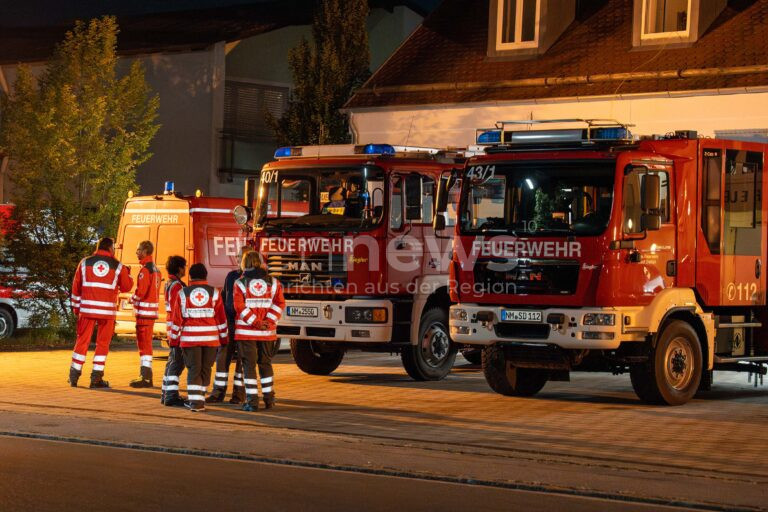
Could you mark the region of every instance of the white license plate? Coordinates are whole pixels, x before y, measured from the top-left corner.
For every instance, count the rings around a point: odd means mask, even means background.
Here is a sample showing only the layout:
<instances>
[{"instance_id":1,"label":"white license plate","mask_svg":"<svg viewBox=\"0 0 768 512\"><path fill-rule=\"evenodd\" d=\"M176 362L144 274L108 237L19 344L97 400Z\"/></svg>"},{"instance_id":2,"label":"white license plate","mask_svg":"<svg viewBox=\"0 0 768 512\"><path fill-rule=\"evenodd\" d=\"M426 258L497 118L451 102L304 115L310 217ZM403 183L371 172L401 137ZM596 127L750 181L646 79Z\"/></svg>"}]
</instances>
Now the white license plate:
<instances>
[{"instance_id":1,"label":"white license plate","mask_svg":"<svg viewBox=\"0 0 768 512\"><path fill-rule=\"evenodd\" d=\"M542 312L538 311L516 310L502 310L501 315L501 321L518 322L542 322Z\"/></svg>"},{"instance_id":2,"label":"white license plate","mask_svg":"<svg viewBox=\"0 0 768 512\"><path fill-rule=\"evenodd\" d=\"M289 306L287 309L288 316L299 317L318 317L318 308L316 307Z\"/></svg>"}]
</instances>

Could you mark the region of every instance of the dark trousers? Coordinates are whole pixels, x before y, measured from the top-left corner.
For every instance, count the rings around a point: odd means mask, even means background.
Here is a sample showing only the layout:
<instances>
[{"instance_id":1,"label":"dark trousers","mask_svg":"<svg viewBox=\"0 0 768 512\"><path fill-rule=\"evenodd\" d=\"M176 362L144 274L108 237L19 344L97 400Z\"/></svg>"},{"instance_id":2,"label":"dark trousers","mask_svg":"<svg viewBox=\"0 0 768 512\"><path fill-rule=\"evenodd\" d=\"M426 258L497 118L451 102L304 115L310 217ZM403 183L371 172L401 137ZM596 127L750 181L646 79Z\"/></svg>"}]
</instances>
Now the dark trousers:
<instances>
[{"instance_id":1,"label":"dark trousers","mask_svg":"<svg viewBox=\"0 0 768 512\"><path fill-rule=\"evenodd\" d=\"M227 384L230 365L233 358L236 360L236 365L233 383L233 397L238 396L244 399L243 377L240 359L237 354L237 345L234 340L234 336L235 326L234 322L228 322L230 343L228 345L219 347L216 359L216 370L214 378L214 391L220 393L222 397L226 394Z\"/></svg>"},{"instance_id":2,"label":"dark trousers","mask_svg":"<svg viewBox=\"0 0 768 512\"><path fill-rule=\"evenodd\" d=\"M271 361L278 348L278 342L252 341L238 341L238 347L243 363L243 370L246 395L246 401L250 403L258 403L258 384L260 384L265 403L274 403L275 397L273 386L274 375ZM258 375L256 370L258 365Z\"/></svg>"},{"instance_id":3,"label":"dark trousers","mask_svg":"<svg viewBox=\"0 0 768 512\"><path fill-rule=\"evenodd\" d=\"M169 351L168 358L165 368L162 386L161 402L165 403L168 400L172 400L179 397L179 391L180 377L185 367L182 349L179 347L171 347Z\"/></svg>"},{"instance_id":4,"label":"dark trousers","mask_svg":"<svg viewBox=\"0 0 768 512\"><path fill-rule=\"evenodd\" d=\"M187 380L187 387L188 401L203 406L207 387L210 383L212 367L216 357L217 347L199 346L201 347L190 347L182 348L184 361L188 373Z\"/></svg>"}]
</instances>

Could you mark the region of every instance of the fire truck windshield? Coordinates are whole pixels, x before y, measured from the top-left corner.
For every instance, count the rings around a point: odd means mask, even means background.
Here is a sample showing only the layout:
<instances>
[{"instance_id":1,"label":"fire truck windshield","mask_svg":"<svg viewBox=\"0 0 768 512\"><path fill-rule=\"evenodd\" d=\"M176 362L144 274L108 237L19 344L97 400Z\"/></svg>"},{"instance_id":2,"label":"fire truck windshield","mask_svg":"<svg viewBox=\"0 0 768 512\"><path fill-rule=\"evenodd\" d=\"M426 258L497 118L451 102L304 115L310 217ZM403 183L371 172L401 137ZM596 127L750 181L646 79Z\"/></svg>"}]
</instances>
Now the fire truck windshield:
<instances>
[{"instance_id":1,"label":"fire truck windshield","mask_svg":"<svg viewBox=\"0 0 768 512\"><path fill-rule=\"evenodd\" d=\"M315 168L266 170L262 172L257 207L257 218L265 228L274 227L282 229L333 229L348 230L372 228L381 221L383 214L384 190L384 171L378 167L366 166L361 168Z\"/></svg>"},{"instance_id":2,"label":"fire truck windshield","mask_svg":"<svg viewBox=\"0 0 768 512\"><path fill-rule=\"evenodd\" d=\"M462 187L460 224L462 232L470 234L493 233L510 233L517 236L599 235L604 231L610 218L613 196L615 163L599 160L572 162L542 162L528 161L517 164L486 164L469 166Z\"/></svg>"}]
</instances>

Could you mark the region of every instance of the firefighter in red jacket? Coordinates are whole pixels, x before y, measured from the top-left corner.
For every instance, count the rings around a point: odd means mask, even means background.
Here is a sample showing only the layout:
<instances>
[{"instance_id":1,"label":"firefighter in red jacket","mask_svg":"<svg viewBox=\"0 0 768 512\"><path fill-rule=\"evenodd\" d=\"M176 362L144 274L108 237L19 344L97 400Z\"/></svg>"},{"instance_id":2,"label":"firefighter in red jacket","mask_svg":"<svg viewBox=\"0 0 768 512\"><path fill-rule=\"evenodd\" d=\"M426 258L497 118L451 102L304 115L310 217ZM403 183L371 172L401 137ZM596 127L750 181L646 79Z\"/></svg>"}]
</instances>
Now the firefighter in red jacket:
<instances>
[{"instance_id":1,"label":"firefighter in red jacket","mask_svg":"<svg viewBox=\"0 0 768 512\"><path fill-rule=\"evenodd\" d=\"M185 365L187 369L187 387L188 401L185 405L193 412L204 411L206 390L211 378L212 367L216 358L218 346L227 344L228 338L227 323L222 301L218 290L206 283L207 271L203 264L198 263L191 266L189 270L190 284L182 289L176 297L172 306L172 321L170 339L174 342L178 341L182 349Z\"/></svg>"},{"instance_id":2,"label":"firefighter in red jacket","mask_svg":"<svg viewBox=\"0 0 768 512\"><path fill-rule=\"evenodd\" d=\"M131 299L135 313L137 342L140 358L140 377L130 382L130 386L136 388L153 387L152 370L153 349L152 345L154 324L158 317L158 305L160 289L161 275L152 258L153 250L153 245L151 241L146 240L139 243L136 252L137 257L141 266L137 279L137 283L135 292Z\"/></svg>"},{"instance_id":3,"label":"firefighter in red jacket","mask_svg":"<svg viewBox=\"0 0 768 512\"><path fill-rule=\"evenodd\" d=\"M163 379L161 398L161 403L167 406L178 406L185 405L179 394L180 377L184 369L183 353L178 340L173 341L169 338L170 348ZM180 256L170 256L165 264L168 277L165 288L165 300L167 333L170 337L173 313L172 307L179 293L186 285L182 280L186 272L186 259Z\"/></svg>"},{"instance_id":4,"label":"firefighter in red jacket","mask_svg":"<svg viewBox=\"0 0 768 512\"><path fill-rule=\"evenodd\" d=\"M238 344L238 351L242 359L246 398L243 410L250 411L258 411L258 384L260 384L266 409L273 408L275 402L274 383L274 376L271 360L278 348L276 326L285 305L282 288L278 280L270 277L267 272L260 254L254 251L244 255L242 266L245 270L242 276L235 282L234 293L234 303L236 315L235 338ZM259 380L256 373L257 365Z\"/></svg>"},{"instance_id":5,"label":"firefighter in red jacket","mask_svg":"<svg viewBox=\"0 0 768 512\"><path fill-rule=\"evenodd\" d=\"M96 253L80 261L75 273L72 287L71 300L72 309L77 319L77 337L73 353L69 376L69 382L72 387L76 387L85 362L94 327L98 325L90 388L109 388L108 382L103 379L105 363L115 326L115 316L118 293L130 291L133 285L129 270L114 258L114 241L109 238L103 238L98 243Z\"/></svg>"}]
</instances>

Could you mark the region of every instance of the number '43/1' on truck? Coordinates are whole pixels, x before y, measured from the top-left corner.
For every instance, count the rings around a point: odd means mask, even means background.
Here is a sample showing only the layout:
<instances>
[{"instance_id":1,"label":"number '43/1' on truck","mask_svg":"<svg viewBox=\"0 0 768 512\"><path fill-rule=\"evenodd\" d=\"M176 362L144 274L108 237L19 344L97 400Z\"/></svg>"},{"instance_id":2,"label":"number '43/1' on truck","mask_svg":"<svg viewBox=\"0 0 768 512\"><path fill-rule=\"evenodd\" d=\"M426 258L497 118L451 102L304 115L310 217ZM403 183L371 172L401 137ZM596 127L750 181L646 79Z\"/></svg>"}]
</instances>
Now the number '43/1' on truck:
<instances>
[{"instance_id":1,"label":"number '43/1' on truck","mask_svg":"<svg viewBox=\"0 0 768 512\"><path fill-rule=\"evenodd\" d=\"M450 266L451 290L450 333L455 341L483 348L482 362L486 380L493 390L506 395L534 395L550 380L568 380L570 370L629 372L635 393L646 402L681 405L712 385L713 369L748 372L761 379L768 361L768 308L766 304L766 182L762 174L768 146L762 143L702 138L690 130L634 139L626 124L601 120L554 120L547 127L529 126L540 122L499 122L494 129L478 130L477 143L485 145L485 153L468 159L464 171L442 181L437 199L437 215L446 208L444 198L458 176L465 178L452 189L460 191L454 249Z\"/></svg>"}]
</instances>

